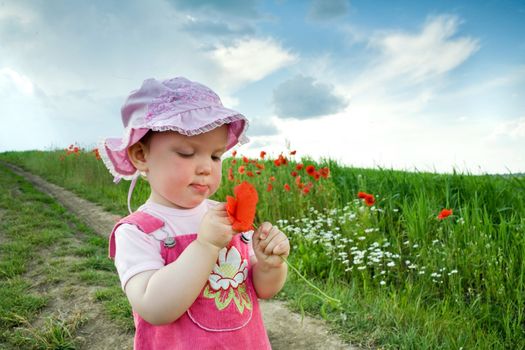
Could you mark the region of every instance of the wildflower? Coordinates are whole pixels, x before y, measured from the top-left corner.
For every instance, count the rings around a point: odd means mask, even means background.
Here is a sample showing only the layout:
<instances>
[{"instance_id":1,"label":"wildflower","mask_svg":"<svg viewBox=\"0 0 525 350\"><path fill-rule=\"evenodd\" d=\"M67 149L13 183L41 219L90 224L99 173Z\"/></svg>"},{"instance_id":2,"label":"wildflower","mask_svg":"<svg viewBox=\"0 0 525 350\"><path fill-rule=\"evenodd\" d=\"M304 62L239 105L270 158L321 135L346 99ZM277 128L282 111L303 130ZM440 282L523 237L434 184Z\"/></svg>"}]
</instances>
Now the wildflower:
<instances>
[{"instance_id":1,"label":"wildflower","mask_svg":"<svg viewBox=\"0 0 525 350\"><path fill-rule=\"evenodd\" d=\"M302 193L306 195L307 194L310 192L310 188L306 187L302 188Z\"/></svg>"},{"instance_id":2,"label":"wildflower","mask_svg":"<svg viewBox=\"0 0 525 350\"><path fill-rule=\"evenodd\" d=\"M308 165L306 168L306 173L307 171L308 175L313 176L313 175L315 171L315 167L312 165Z\"/></svg>"},{"instance_id":3,"label":"wildflower","mask_svg":"<svg viewBox=\"0 0 525 350\"><path fill-rule=\"evenodd\" d=\"M266 152L265 151L261 151L260 154L260 158L263 159L265 158L266 154Z\"/></svg>"},{"instance_id":4,"label":"wildflower","mask_svg":"<svg viewBox=\"0 0 525 350\"><path fill-rule=\"evenodd\" d=\"M281 165L281 161L279 158L274 160L274 165L278 167Z\"/></svg>"},{"instance_id":5,"label":"wildflower","mask_svg":"<svg viewBox=\"0 0 525 350\"><path fill-rule=\"evenodd\" d=\"M275 181L276 180L275 176L272 176L268 179L271 181Z\"/></svg>"},{"instance_id":6,"label":"wildflower","mask_svg":"<svg viewBox=\"0 0 525 350\"><path fill-rule=\"evenodd\" d=\"M243 161L244 163L248 163L251 161L245 156L243 156Z\"/></svg>"},{"instance_id":7,"label":"wildflower","mask_svg":"<svg viewBox=\"0 0 525 350\"><path fill-rule=\"evenodd\" d=\"M92 154L93 152L97 160L101 160L100 154L98 148L95 148L92 150Z\"/></svg>"},{"instance_id":8,"label":"wildflower","mask_svg":"<svg viewBox=\"0 0 525 350\"><path fill-rule=\"evenodd\" d=\"M258 169L256 172L257 175L260 175L261 173L260 169L259 171Z\"/></svg>"},{"instance_id":9,"label":"wildflower","mask_svg":"<svg viewBox=\"0 0 525 350\"><path fill-rule=\"evenodd\" d=\"M232 156L235 157L237 153L237 151L235 150L232 152Z\"/></svg>"},{"instance_id":10,"label":"wildflower","mask_svg":"<svg viewBox=\"0 0 525 350\"><path fill-rule=\"evenodd\" d=\"M318 171L314 171L313 176L317 182L319 180L321 176L319 172Z\"/></svg>"},{"instance_id":11,"label":"wildflower","mask_svg":"<svg viewBox=\"0 0 525 350\"><path fill-rule=\"evenodd\" d=\"M302 164L297 164L296 166L296 170L300 171L301 170L303 169L304 165Z\"/></svg>"},{"instance_id":12,"label":"wildflower","mask_svg":"<svg viewBox=\"0 0 525 350\"><path fill-rule=\"evenodd\" d=\"M264 164L257 163L255 164L257 168L262 170L266 168L265 167Z\"/></svg>"},{"instance_id":13,"label":"wildflower","mask_svg":"<svg viewBox=\"0 0 525 350\"><path fill-rule=\"evenodd\" d=\"M286 157L285 157L281 154L280 153L279 158L280 160L282 165L287 165L288 162Z\"/></svg>"},{"instance_id":14,"label":"wildflower","mask_svg":"<svg viewBox=\"0 0 525 350\"><path fill-rule=\"evenodd\" d=\"M267 192L270 192L273 188L272 184L270 182L267 187Z\"/></svg>"},{"instance_id":15,"label":"wildflower","mask_svg":"<svg viewBox=\"0 0 525 350\"><path fill-rule=\"evenodd\" d=\"M235 165L236 163L237 165L237 160L235 159L234 159L230 162Z\"/></svg>"},{"instance_id":16,"label":"wildflower","mask_svg":"<svg viewBox=\"0 0 525 350\"><path fill-rule=\"evenodd\" d=\"M248 177L254 177L254 173L251 171L247 171L246 174Z\"/></svg>"},{"instance_id":17,"label":"wildflower","mask_svg":"<svg viewBox=\"0 0 525 350\"><path fill-rule=\"evenodd\" d=\"M290 151L290 155L295 155L296 154L296 150L292 151Z\"/></svg>"},{"instance_id":18,"label":"wildflower","mask_svg":"<svg viewBox=\"0 0 525 350\"><path fill-rule=\"evenodd\" d=\"M453 212L452 209L443 209L440 213L437 218L440 220L442 220L447 217L451 215L452 215Z\"/></svg>"},{"instance_id":19,"label":"wildflower","mask_svg":"<svg viewBox=\"0 0 525 350\"><path fill-rule=\"evenodd\" d=\"M234 179L233 173L233 169L230 167L228 170L228 179L229 181L233 181Z\"/></svg>"},{"instance_id":20,"label":"wildflower","mask_svg":"<svg viewBox=\"0 0 525 350\"><path fill-rule=\"evenodd\" d=\"M295 177L299 174L295 171L292 171L291 174L292 177Z\"/></svg>"},{"instance_id":21,"label":"wildflower","mask_svg":"<svg viewBox=\"0 0 525 350\"><path fill-rule=\"evenodd\" d=\"M296 185L299 186L301 185L301 176L296 176L295 181Z\"/></svg>"},{"instance_id":22,"label":"wildflower","mask_svg":"<svg viewBox=\"0 0 525 350\"><path fill-rule=\"evenodd\" d=\"M371 194L370 194L363 192L358 192L358 198L364 199L367 206L372 206L375 202L375 197Z\"/></svg>"},{"instance_id":23,"label":"wildflower","mask_svg":"<svg viewBox=\"0 0 525 350\"><path fill-rule=\"evenodd\" d=\"M288 184L285 184L284 187L285 191L290 191L291 188L290 187Z\"/></svg>"},{"instance_id":24,"label":"wildflower","mask_svg":"<svg viewBox=\"0 0 525 350\"><path fill-rule=\"evenodd\" d=\"M244 174L245 172L245 166L239 166L238 170L239 174Z\"/></svg>"},{"instance_id":25,"label":"wildflower","mask_svg":"<svg viewBox=\"0 0 525 350\"><path fill-rule=\"evenodd\" d=\"M234 193L235 197L227 196L227 212L228 216L232 222L232 228L238 232L244 232L253 228L253 222L255 217L256 207L258 200L258 195L256 189L248 182L244 181L239 185L234 188Z\"/></svg>"},{"instance_id":26,"label":"wildflower","mask_svg":"<svg viewBox=\"0 0 525 350\"><path fill-rule=\"evenodd\" d=\"M319 170L320 175L324 178L328 178L330 175L330 169L328 167L324 167Z\"/></svg>"}]
</instances>

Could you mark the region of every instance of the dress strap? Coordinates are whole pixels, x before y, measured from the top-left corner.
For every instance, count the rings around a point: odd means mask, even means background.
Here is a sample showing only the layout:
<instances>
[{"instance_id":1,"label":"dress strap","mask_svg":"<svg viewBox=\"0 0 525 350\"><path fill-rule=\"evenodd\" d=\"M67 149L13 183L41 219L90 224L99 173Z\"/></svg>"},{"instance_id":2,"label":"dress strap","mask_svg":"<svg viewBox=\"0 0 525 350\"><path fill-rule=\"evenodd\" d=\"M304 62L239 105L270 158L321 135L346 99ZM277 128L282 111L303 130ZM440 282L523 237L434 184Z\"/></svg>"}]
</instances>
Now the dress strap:
<instances>
[{"instance_id":1,"label":"dress strap","mask_svg":"<svg viewBox=\"0 0 525 350\"><path fill-rule=\"evenodd\" d=\"M164 226L164 221L150 214L146 213L142 211L137 211L119 220L115 225L110 235L109 240L109 258L114 259L116 249L115 242L115 232L120 225L125 224L132 224L138 227L143 233L149 234L159 229Z\"/></svg>"}]
</instances>

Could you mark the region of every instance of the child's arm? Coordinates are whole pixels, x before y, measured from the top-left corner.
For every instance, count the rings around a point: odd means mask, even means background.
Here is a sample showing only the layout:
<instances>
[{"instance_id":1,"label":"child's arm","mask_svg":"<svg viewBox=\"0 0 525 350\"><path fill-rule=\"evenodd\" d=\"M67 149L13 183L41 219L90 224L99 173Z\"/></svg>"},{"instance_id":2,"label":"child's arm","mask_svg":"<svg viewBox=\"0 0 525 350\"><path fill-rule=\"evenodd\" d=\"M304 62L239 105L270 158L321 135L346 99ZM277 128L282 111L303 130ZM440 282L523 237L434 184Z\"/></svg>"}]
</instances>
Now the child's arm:
<instances>
[{"instance_id":1,"label":"child's arm","mask_svg":"<svg viewBox=\"0 0 525 350\"><path fill-rule=\"evenodd\" d=\"M125 286L125 291L133 309L144 319L151 324L158 325L170 323L179 318L191 305L195 300L206 282L216 262L220 249L227 245L234 234L227 216L224 204L209 209L204 217L196 240L187 246L175 261L158 270L143 272L132 277Z\"/></svg>"},{"instance_id":2,"label":"child's arm","mask_svg":"<svg viewBox=\"0 0 525 350\"><path fill-rule=\"evenodd\" d=\"M290 251L290 247L288 239L278 228L273 226L269 223L265 221L253 235L253 245L256 259L251 262L255 264L253 270L253 281L256 292L259 298L264 299L271 298L281 290L286 280L287 274L287 265L280 256L287 257Z\"/></svg>"}]
</instances>

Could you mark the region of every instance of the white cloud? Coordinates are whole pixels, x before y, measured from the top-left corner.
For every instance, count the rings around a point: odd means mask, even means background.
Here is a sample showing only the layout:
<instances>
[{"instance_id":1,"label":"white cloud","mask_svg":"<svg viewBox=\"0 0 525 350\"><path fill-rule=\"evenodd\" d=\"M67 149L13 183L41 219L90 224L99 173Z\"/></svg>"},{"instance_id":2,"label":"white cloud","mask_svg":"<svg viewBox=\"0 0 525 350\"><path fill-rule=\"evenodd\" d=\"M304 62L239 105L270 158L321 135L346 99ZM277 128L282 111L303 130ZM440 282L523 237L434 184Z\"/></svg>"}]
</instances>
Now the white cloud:
<instances>
[{"instance_id":1,"label":"white cloud","mask_svg":"<svg viewBox=\"0 0 525 350\"><path fill-rule=\"evenodd\" d=\"M461 126L457 123L444 123L440 124L428 119L414 119L400 114L392 115L379 106L352 105L344 112L318 120L278 120L278 126L281 133L280 140L289 139L293 148L297 149L300 156L309 155L317 159L328 156L350 166L370 168L379 166L387 168L436 172L451 172L455 169L460 172L469 172L473 174L488 173L505 173L509 169L515 172L524 171L525 157L517 152L509 152L505 145L496 144L488 147L483 137L495 126L491 121L485 121ZM357 114L367 118L354 118Z\"/></svg>"},{"instance_id":2,"label":"white cloud","mask_svg":"<svg viewBox=\"0 0 525 350\"><path fill-rule=\"evenodd\" d=\"M493 140L504 138L509 138L512 140L520 140L525 143L525 116L517 119L498 123L495 127L493 132L489 135L488 139Z\"/></svg>"},{"instance_id":3,"label":"white cloud","mask_svg":"<svg viewBox=\"0 0 525 350\"><path fill-rule=\"evenodd\" d=\"M259 80L275 71L296 61L297 57L284 48L272 38L261 39L253 38L236 40L233 44L228 46L224 45L217 46L211 53L211 57L218 64L222 71L223 83L232 88L236 88L243 84Z\"/></svg>"},{"instance_id":4,"label":"white cloud","mask_svg":"<svg viewBox=\"0 0 525 350\"><path fill-rule=\"evenodd\" d=\"M29 78L21 74L10 68L2 68L0 71L0 91L4 89L7 84L12 84L21 92L27 95L33 95L33 84Z\"/></svg>"},{"instance_id":5,"label":"white cloud","mask_svg":"<svg viewBox=\"0 0 525 350\"><path fill-rule=\"evenodd\" d=\"M459 65L479 49L478 40L468 37L454 38L460 22L457 17L444 15L429 19L421 32L416 35L402 32L379 35L370 41L370 45L379 49L382 54L382 72L390 76L403 76L417 82L442 74L453 69Z\"/></svg>"}]
</instances>

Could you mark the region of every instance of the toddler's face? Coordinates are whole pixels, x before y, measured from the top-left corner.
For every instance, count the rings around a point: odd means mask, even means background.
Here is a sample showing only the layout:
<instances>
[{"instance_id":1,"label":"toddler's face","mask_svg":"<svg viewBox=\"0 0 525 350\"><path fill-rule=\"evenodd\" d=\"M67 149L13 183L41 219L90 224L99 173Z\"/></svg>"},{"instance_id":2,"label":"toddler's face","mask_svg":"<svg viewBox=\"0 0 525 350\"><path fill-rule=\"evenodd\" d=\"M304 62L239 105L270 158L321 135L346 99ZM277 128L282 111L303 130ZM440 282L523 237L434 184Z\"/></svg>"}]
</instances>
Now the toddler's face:
<instances>
[{"instance_id":1,"label":"toddler's face","mask_svg":"<svg viewBox=\"0 0 525 350\"><path fill-rule=\"evenodd\" d=\"M151 198L154 202L164 205L177 208L192 208L197 206L205 199L215 193L219 186L221 180L222 162L221 158L226 149L228 126L224 125L209 132L193 136L187 136L171 131L157 133L151 139L146 157L147 165L147 177L151 187Z\"/></svg>"}]
</instances>

